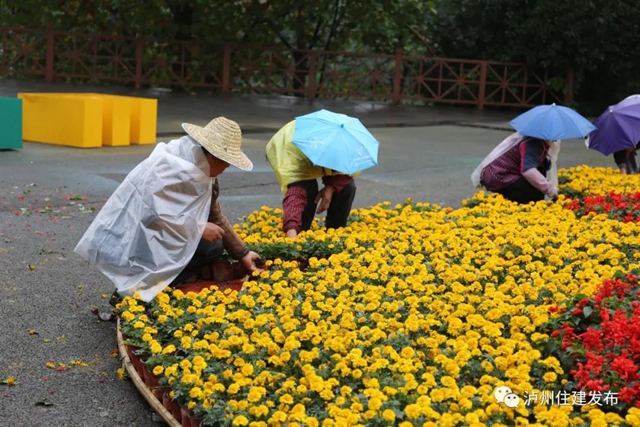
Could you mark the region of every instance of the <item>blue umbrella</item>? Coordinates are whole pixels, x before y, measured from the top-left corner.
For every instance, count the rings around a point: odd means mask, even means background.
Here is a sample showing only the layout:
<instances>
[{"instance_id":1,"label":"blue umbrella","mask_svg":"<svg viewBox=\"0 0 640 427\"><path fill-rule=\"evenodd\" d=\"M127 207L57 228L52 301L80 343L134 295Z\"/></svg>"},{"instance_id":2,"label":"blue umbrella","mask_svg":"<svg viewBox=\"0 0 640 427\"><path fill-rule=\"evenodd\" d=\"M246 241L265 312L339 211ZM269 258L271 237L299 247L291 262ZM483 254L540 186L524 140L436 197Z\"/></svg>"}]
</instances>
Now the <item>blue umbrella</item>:
<instances>
[{"instance_id":1,"label":"blue umbrella","mask_svg":"<svg viewBox=\"0 0 640 427\"><path fill-rule=\"evenodd\" d=\"M629 148L634 148L640 140L640 99L630 97L613 106L608 107L606 111L595 120L594 124L598 128L589 136L589 148L596 150L606 155Z\"/></svg>"},{"instance_id":2,"label":"blue umbrella","mask_svg":"<svg viewBox=\"0 0 640 427\"><path fill-rule=\"evenodd\" d=\"M296 118L296 123L292 141L313 164L346 174L350 175L376 165L377 161L379 143L363 125L358 119L341 114L337 114L324 109L319 111Z\"/></svg>"},{"instance_id":3,"label":"blue umbrella","mask_svg":"<svg viewBox=\"0 0 640 427\"><path fill-rule=\"evenodd\" d=\"M574 110L570 108L553 104L538 106L520 115L510 122L511 126L518 131L521 135L538 138L551 141L561 139L580 138L584 137L596 129L589 121Z\"/></svg>"}]
</instances>

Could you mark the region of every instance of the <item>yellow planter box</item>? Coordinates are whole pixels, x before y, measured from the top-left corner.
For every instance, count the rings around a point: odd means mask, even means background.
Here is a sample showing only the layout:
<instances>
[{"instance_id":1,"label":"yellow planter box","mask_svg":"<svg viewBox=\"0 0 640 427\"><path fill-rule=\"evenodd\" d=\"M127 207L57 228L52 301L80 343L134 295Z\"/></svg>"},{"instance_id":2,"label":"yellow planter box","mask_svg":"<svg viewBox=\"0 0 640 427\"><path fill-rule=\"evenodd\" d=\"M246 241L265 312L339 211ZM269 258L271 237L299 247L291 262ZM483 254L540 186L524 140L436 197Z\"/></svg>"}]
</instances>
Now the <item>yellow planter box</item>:
<instances>
[{"instance_id":1,"label":"yellow planter box","mask_svg":"<svg viewBox=\"0 0 640 427\"><path fill-rule=\"evenodd\" d=\"M17 97L23 100L23 140L83 148L94 148L102 146L103 100L96 96L76 96L68 94L19 93Z\"/></svg>"},{"instance_id":2,"label":"yellow planter box","mask_svg":"<svg viewBox=\"0 0 640 427\"><path fill-rule=\"evenodd\" d=\"M157 129L157 99L90 93L24 93L18 95L22 99L31 99L29 108L25 104L25 117L28 108L30 120L24 119L23 124L24 140L42 142L86 148L102 146L126 146L132 144L155 144ZM85 100L94 100L88 104L97 109L96 102L100 105L100 124L94 119L92 123L93 130L84 129L87 125L86 120L81 120L69 112L70 107L77 113L84 111L84 107L79 109L78 105L85 105ZM78 139L77 133L71 132L78 126L82 127L84 133L93 135L91 140ZM100 130L101 136L99 146L95 134ZM74 123L73 129L68 129L70 121ZM52 129L55 127L63 127L66 129Z\"/></svg>"},{"instance_id":3,"label":"yellow planter box","mask_svg":"<svg viewBox=\"0 0 640 427\"><path fill-rule=\"evenodd\" d=\"M129 143L138 145L147 144L155 144L158 124L158 100L150 98L140 98L133 96L107 95L99 93L92 93L88 95L101 97L105 102L105 129L113 129L110 131L105 130L105 142L111 138L107 139L106 135L114 135L118 131L118 135L127 134L128 144L123 144L115 142L106 144L103 140L103 145L128 145ZM126 123L126 132L124 129Z\"/></svg>"},{"instance_id":4,"label":"yellow planter box","mask_svg":"<svg viewBox=\"0 0 640 427\"><path fill-rule=\"evenodd\" d=\"M97 95L103 100L103 145L108 146L126 146L130 145L131 104L128 100L117 97Z\"/></svg>"},{"instance_id":5,"label":"yellow planter box","mask_svg":"<svg viewBox=\"0 0 640 427\"><path fill-rule=\"evenodd\" d=\"M131 114L130 137L131 144L155 144L157 136L157 99L130 97L126 97L131 100Z\"/></svg>"},{"instance_id":6,"label":"yellow planter box","mask_svg":"<svg viewBox=\"0 0 640 427\"><path fill-rule=\"evenodd\" d=\"M157 123L157 99L92 93L87 95L102 97L106 101L105 106L105 119L107 116L107 105L113 105L113 112L116 108L123 109L126 107L119 107L127 103L128 107L129 116L127 136L129 143L139 145L156 143ZM114 123L118 120L125 121L124 117L114 117L114 119L107 119ZM129 145L127 144L111 144L114 145ZM122 129L118 132L124 132Z\"/></svg>"}]
</instances>

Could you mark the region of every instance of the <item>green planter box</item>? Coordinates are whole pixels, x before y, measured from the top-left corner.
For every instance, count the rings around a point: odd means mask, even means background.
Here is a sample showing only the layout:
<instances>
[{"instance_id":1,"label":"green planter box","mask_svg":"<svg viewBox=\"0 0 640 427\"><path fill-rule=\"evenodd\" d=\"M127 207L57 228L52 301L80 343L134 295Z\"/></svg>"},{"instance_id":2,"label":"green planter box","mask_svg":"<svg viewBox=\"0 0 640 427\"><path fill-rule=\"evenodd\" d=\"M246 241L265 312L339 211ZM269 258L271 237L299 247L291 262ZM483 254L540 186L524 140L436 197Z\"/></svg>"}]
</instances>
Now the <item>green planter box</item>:
<instances>
[{"instance_id":1,"label":"green planter box","mask_svg":"<svg viewBox=\"0 0 640 427\"><path fill-rule=\"evenodd\" d=\"M23 147L22 142L22 100L17 98L0 98L0 129L3 129L0 133L0 150L5 149L18 149Z\"/></svg>"}]
</instances>

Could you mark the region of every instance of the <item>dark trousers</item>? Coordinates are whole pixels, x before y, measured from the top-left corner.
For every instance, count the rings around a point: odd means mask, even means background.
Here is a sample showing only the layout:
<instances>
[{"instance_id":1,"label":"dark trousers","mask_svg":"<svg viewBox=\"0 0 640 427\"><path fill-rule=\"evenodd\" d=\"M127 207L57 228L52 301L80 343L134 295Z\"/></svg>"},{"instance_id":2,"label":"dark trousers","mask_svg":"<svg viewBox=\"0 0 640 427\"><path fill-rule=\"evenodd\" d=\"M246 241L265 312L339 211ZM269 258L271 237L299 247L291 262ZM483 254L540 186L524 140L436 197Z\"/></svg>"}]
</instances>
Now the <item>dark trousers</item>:
<instances>
[{"instance_id":1,"label":"dark trousers","mask_svg":"<svg viewBox=\"0 0 640 427\"><path fill-rule=\"evenodd\" d=\"M201 240L200 241L192 258L187 265L171 284L172 287L198 274L202 269L204 267L222 258L224 250L222 240L218 240L214 242L209 242Z\"/></svg>"},{"instance_id":2,"label":"dark trousers","mask_svg":"<svg viewBox=\"0 0 640 427\"><path fill-rule=\"evenodd\" d=\"M328 210L325 222L327 228L337 228L346 226L348 217L352 207L356 192L355 180L350 180L352 181L340 191L334 193ZM302 226L301 231L309 230L313 221L317 207L315 199L319 191L317 180L313 179L293 183L289 186L298 186L302 187L306 190L307 198L307 204L302 216Z\"/></svg>"},{"instance_id":3,"label":"dark trousers","mask_svg":"<svg viewBox=\"0 0 640 427\"><path fill-rule=\"evenodd\" d=\"M507 199L515 202L524 204L537 201L544 200L545 196L542 192L530 184L524 177L520 177L517 181L502 189L495 192L502 194L503 197Z\"/></svg>"},{"instance_id":4,"label":"dark trousers","mask_svg":"<svg viewBox=\"0 0 640 427\"><path fill-rule=\"evenodd\" d=\"M208 242L201 240L198 245L194 254L191 260L183 270L172 282L169 286L175 286L184 281L196 275L201 271L203 267L221 259L223 252L223 245L221 240L213 242ZM116 289L110 298L109 303L114 307L122 299Z\"/></svg>"}]
</instances>

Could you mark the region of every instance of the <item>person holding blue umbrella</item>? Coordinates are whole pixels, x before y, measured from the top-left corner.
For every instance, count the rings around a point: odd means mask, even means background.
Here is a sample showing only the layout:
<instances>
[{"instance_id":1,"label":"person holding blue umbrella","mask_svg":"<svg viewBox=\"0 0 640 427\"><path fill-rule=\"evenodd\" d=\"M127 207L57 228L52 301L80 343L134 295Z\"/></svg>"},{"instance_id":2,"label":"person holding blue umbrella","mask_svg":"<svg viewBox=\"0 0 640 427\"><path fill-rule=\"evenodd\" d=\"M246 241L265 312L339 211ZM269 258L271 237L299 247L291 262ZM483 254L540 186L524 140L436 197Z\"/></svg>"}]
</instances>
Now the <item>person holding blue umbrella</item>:
<instances>
[{"instance_id":1,"label":"person holding blue umbrella","mask_svg":"<svg viewBox=\"0 0 640 427\"><path fill-rule=\"evenodd\" d=\"M355 197L356 187L354 179L361 171L376 165L379 143L362 124L358 119L325 110L321 110L307 115L298 117L284 126L271 138L266 148L266 155L284 194L283 205L283 230L288 237L296 238L299 233L310 228L316 213L328 212L325 223L327 228L345 227ZM320 190L317 181L321 177L324 187Z\"/></svg>"},{"instance_id":2,"label":"person holding blue umbrella","mask_svg":"<svg viewBox=\"0 0 640 427\"><path fill-rule=\"evenodd\" d=\"M582 138L596 128L591 123L572 109L554 105L537 106L509 122L518 132L509 136L490 153L472 174L472 181L475 186L482 186L489 191L502 194L506 199L520 203L526 203L544 200L545 196L551 199L556 199L558 194L557 171L557 159L562 138Z\"/></svg>"}]
</instances>

